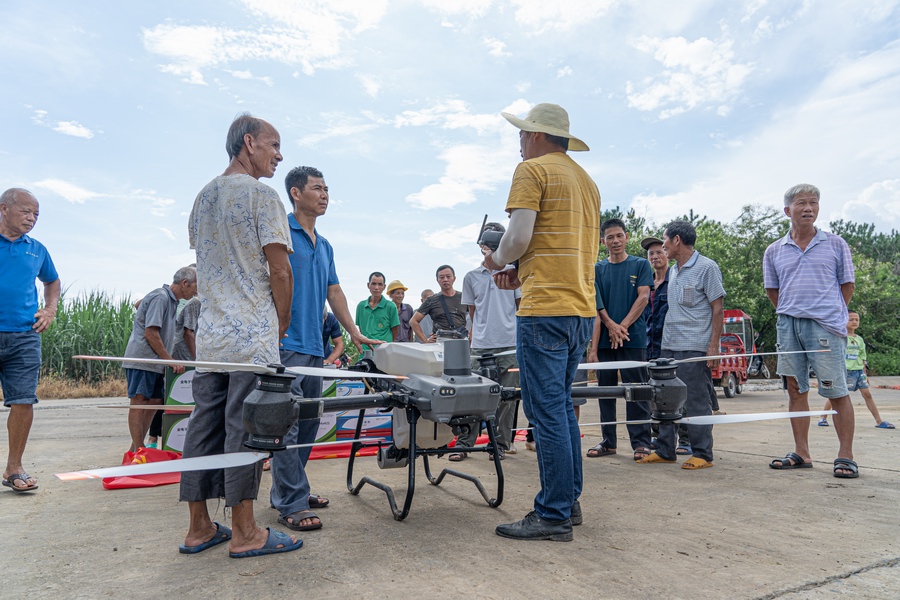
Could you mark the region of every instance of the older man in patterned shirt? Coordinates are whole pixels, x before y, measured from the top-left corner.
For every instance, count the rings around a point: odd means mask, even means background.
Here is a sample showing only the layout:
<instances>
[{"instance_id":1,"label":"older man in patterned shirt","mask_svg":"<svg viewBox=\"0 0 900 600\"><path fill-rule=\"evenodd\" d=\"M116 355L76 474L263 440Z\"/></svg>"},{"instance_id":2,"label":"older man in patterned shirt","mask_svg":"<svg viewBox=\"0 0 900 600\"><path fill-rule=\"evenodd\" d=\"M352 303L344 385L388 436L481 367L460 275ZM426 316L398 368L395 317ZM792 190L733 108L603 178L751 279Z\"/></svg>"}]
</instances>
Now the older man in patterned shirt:
<instances>
[{"instance_id":1,"label":"older man in patterned shirt","mask_svg":"<svg viewBox=\"0 0 900 600\"><path fill-rule=\"evenodd\" d=\"M288 255L293 251L285 207L275 190L257 180L263 177L272 177L281 158L279 133L268 123L245 113L232 122L225 146L231 161L224 173L206 185L196 198L188 223L190 246L196 249L198 289L202 304L196 335L196 349L198 361L249 363L264 365L279 362L279 343L290 324L293 281ZM262 464L182 474L180 500L189 502L190 526L180 553L194 554L230 539L230 557L239 558L291 551L301 547L302 541L277 531L260 528L255 521L253 507L260 484ZM242 451L247 435L241 419L244 400L255 387L256 376L251 373L202 371L193 378L193 395L196 405L185 441L184 458ZM233 534L226 526L211 521L205 500L223 497L232 509Z\"/></svg>"}]
</instances>

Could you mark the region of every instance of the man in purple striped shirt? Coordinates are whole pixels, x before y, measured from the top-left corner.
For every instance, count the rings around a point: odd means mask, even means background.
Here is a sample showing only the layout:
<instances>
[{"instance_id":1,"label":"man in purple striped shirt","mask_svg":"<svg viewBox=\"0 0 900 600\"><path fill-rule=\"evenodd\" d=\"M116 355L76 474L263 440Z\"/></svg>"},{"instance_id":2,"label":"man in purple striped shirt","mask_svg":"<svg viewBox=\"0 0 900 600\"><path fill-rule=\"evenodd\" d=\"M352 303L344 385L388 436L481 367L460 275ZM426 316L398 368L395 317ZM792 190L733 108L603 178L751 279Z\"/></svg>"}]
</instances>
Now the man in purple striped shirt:
<instances>
[{"instance_id":1,"label":"man in purple striped shirt","mask_svg":"<svg viewBox=\"0 0 900 600\"><path fill-rule=\"evenodd\" d=\"M846 370L844 358L847 335L847 307L854 291L854 270L849 247L841 237L815 228L815 223L819 210L820 191L813 185L800 184L789 189L784 196L784 213L791 218L791 229L785 237L771 244L765 252L763 263L765 291L778 313L777 329L778 347L780 351L829 350L821 353L779 355L777 372L784 378L788 394L790 411L808 411L809 369L814 368L819 382L818 394L830 400L836 412L834 423L839 442L838 458L834 462L834 476L841 478L858 478L858 466L853 460L854 411L846 385ZM772 460L770 467L776 469L812 468L812 461L808 441L810 418L791 418L795 449L783 458Z\"/></svg>"}]
</instances>

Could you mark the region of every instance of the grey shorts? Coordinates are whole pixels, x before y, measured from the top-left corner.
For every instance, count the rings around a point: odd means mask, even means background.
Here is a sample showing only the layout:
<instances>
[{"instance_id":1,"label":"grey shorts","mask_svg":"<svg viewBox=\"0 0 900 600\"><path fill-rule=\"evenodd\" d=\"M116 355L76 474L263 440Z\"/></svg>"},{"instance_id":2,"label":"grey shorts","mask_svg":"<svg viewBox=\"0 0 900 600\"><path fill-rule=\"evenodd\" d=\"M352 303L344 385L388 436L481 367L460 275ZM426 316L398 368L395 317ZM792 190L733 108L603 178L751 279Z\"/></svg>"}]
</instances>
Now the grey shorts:
<instances>
[{"instance_id":1,"label":"grey shorts","mask_svg":"<svg viewBox=\"0 0 900 600\"><path fill-rule=\"evenodd\" d=\"M846 338L829 332L812 319L798 318L779 314L777 322L778 351L827 350L827 352L819 352L792 354L783 354L778 356L777 375L796 378L801 395L809 390L809 369L813 368L819 382L818 395L830 399L848 396L845 355L846 349Z\"/></svg>"}]
</instances>

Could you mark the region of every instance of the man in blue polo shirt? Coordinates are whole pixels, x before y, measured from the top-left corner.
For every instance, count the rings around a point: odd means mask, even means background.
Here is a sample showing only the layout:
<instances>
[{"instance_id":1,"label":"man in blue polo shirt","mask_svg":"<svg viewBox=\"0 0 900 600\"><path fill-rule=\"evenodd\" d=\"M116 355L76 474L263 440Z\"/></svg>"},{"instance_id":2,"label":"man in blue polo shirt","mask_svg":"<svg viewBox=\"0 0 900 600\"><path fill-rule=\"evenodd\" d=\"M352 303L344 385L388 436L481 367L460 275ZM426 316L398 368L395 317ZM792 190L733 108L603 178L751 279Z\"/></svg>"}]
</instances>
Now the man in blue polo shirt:
<instances>
[{"instance_id":1,"label":"man in blue polo shirt","mask_svg":"<svg viewBox=\"0 0 900 600\"><path fill-rule=\"evenodd\" d=\"M60 294L60 281L47 249L41 243L27 235L36 224L40 206L34 195L24 189L12 188L0 194L0 299L0 376L5 406L10 408L7 424L9 443L7 463L2 475L2 484L18 492L37 490L38 486L35 478L27 474L21 462L33 419L33 405L37 403L36 390L41 363L41 333L47 330L55 317ZM35 278L44 283L44 306L39 308Z\"/></svg>"},{"instance_id":2,"label":"man in blue polo shirt","mask_svg":"<svg viewBox=\"0 0 900 600\"><path fill-rule=\"evenodd\" d=\"M591 341L588 362L630 360L645 361L647 348L644 309L648 302L653 279L650 264L644 259L628 255L626 251L628 237L623 220L612 218L601 224L601 242L610 252L609 258L595 264L595 281L597 316ZM627 425L635 461L650 454L650 425ZM603 440L587 452L587 457L600 457L615 454L617 446L616 425L602 425ZM648 420L650 416L649 402L627 402L626 407L627 420ZM616 422L616 399L604 398L599 400L601 422ZM622 381L628 383L645 383L649 378L645 368L621 369ZM617 370L597 370L597 378L599 386L614 386L618 383Z\"/></svg>"},{"instance_id":3,"label":"man in blue polo shirt","mask_svg":"<svg viewBox=\"0 0 900 600\"><path fill-rule=\"evenodd\" d=\"M325 214L329 200L328 188L320 171L312 167L302 166L289 171L284 184L294 209L288 220L294 252L289 258L293 274L293 294L290 325L280 351L282 365L322 367L324 352L322 335L324 310L326 299L338 320L348 332L355 346L381 343L363 336L354 324L336 272L333 247L315 229L317 218ZM325 507L329 500L310 494L310 486L304 469L311 450L307 447L276 452L271 463L273 479L270 497L272 506L279 511L279 522L292 530L304 531L322 528L322 522L312 509ZM286 445L310 443L314 441L319 420L296 421L284 440ZM298 376L292 384L292 394L308 398L322 397L322 377Z\"/></svg>"}]
</instances>

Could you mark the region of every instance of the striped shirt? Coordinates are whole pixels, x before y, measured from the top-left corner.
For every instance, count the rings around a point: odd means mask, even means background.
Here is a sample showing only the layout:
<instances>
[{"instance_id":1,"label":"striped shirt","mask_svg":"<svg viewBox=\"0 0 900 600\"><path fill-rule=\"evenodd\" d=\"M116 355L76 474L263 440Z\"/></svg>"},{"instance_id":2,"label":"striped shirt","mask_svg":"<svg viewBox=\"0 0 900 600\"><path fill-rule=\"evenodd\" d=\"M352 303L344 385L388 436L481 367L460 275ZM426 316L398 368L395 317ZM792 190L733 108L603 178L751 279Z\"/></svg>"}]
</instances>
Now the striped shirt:
<instances>
[{"instance_id":1,"label":"striped shirt","mask_svg":"<svg viewBox=\"0 0 900 600\"><path fill-rule=\"evenodd\" d=\"M519 260L518 276L521 282L521 300L517 316L571 316L592 317L596 315L594 285L594 266L599 248L600 195L596 185L587 173L565 153L555 152L521 162L516 168L506 207L507 213L516 208L537 211L532 237L524 255Z\"/></svg>"},{"instance_id":2,"label":"striped shirt","mask_svg":"<svg viewBox=\"0 0 900 600\"><path fill-rule=\"evenodd\" d=\"M813 319L826 330L836 335L847 336L848 311L841 292L841 285L855 281L853 264L849 246L841 237L818 229L816 234L804 251L791 239L790 233L770 245L765 252L763 262L764 288L778 290L778 304L775 312L797 318Z\"/></svg>"},{"instance_id":3,"label":"striped shirt","mask_svg":"<svg viewBox=\"0 0 900 600\"><path fill-rule=\"evenodd\" d=\"M721 272L716 262L701 255L698 251L694 251L690 259L679 269L677 262L669 270L668 299L668 309L665 319L661 346L663 350L676 351L694 351L707 352L712 332L712 302L726 295L722 282Z\"/></svg>"}]
</instances>

